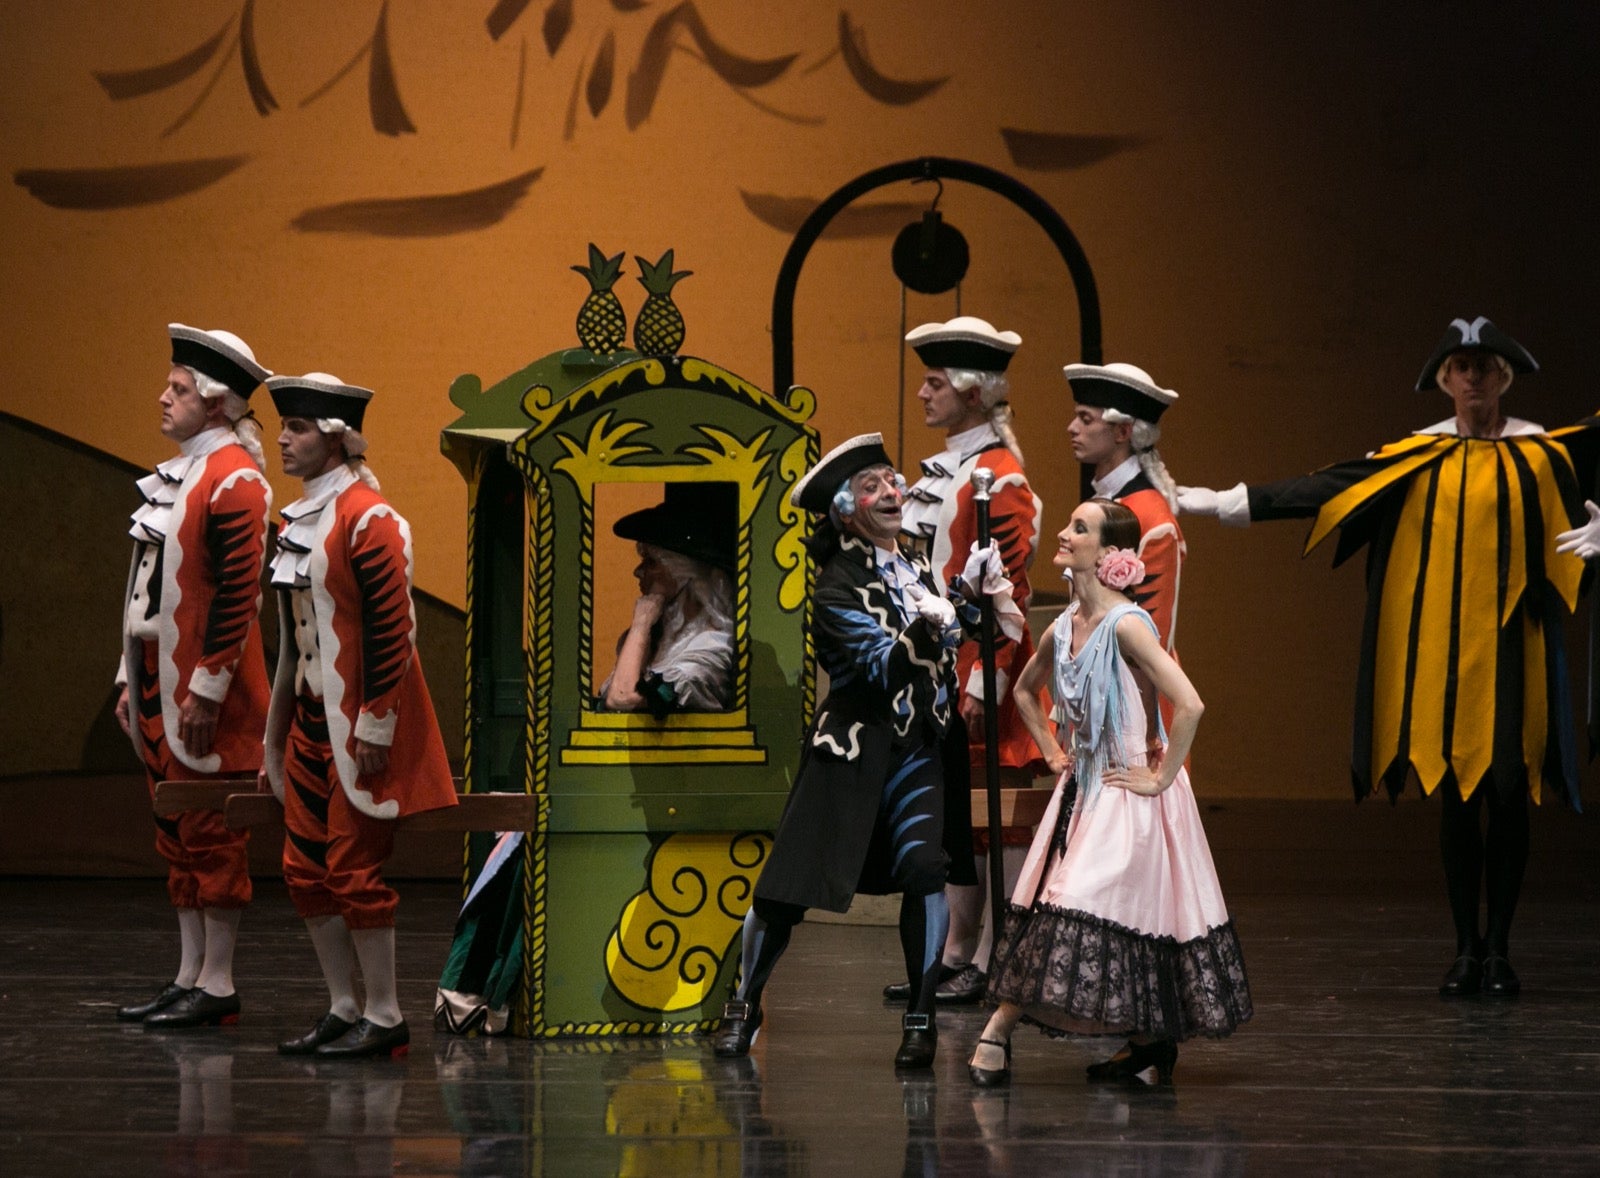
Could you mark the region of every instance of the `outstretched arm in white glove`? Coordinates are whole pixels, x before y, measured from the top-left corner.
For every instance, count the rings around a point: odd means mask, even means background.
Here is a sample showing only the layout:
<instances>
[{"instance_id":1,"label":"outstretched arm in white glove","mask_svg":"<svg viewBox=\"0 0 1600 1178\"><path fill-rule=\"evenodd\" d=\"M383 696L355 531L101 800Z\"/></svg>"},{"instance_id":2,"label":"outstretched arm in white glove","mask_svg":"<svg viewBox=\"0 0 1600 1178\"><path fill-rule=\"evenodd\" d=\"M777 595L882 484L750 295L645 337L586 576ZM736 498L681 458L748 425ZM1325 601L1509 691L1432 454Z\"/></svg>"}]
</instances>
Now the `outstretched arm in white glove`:
<instances>
[{"instance_id":1,"label":"outstretched arm in white glove","mask_svg":"<svg viewBox=\"0 0 1600 1178\"><path fill-rule=\"evenodd\" d=\"M1241 482L1230 488L1220 491L1207 488L1179 486L1176 491L1179 513L1213 517L1226 526L1245 527L1251 523L1246 485Z\"/></svg>"},{"instance_id":2,"label":"outstretched arm in white glove","mask_svg":"<svg viewBox=\"0 0 1600 1178\"><path fill-rule=\"evenodd\" d=\"M1587 522L1578 527L1558 534L1557 552L1570 553L1583 560L1591 560L1600 555L1600 506L1590 499L1584 505L1589 517Z\"/></svg>"}]
</instances>

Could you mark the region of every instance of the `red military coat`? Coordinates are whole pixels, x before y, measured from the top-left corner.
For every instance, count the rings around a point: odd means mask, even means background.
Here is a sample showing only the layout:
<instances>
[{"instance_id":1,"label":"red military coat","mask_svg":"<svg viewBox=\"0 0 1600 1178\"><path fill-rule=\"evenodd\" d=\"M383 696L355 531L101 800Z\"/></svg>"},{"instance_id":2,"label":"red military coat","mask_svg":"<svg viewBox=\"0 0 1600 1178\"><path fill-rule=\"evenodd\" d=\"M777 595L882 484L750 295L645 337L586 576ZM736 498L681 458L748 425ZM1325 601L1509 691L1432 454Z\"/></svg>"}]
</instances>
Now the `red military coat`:
<instances>
[{"instance_id":1,"label":"red military coat","mask_svg":"<svg viewBox=\"0 0 1600 1178\"><path fill-rule=\"evenodd\" d=\"M348 799L362 814L387 820L456 804L453 779L415 647L415 614L411 596L413 553L410 525L377 492L354 480L322 509L309 562L309 576L323 671L323 696L335 770ZM283 797L285 740L294 712L295 668L299 653L288 590L281 590L279 611L282 637L267 729L266 768L274 792ZM385 771L369 777L358 772L353 752L356 739L390 747Z\"/></svg>"},{"instance_id":2,"label":"red military coat","mask_svg":"<svg viewBox=\"0 0 1600 1178\"><path fill-rule=\"evenodd\" d=\"M154 548L161 563L157 633L158 671L165 737L175 759L203 775L255 773L261 765L261 734L265 726L269 695L258 617L271 487L246 450L229 440L193 460L177 489L163 537ZM221 705L212 750L204 757L194 756L184 745L178 731L183 704L195 692ZM141 639L128 632L125 621L124 662L130 698L137 701L142 664ZM153 550L141 544L135 551L124 602L125 620L138 575L141 553ZM143 741L137 724L131 726L135 752L144 760Z\"/></svg>"}]
</instances>

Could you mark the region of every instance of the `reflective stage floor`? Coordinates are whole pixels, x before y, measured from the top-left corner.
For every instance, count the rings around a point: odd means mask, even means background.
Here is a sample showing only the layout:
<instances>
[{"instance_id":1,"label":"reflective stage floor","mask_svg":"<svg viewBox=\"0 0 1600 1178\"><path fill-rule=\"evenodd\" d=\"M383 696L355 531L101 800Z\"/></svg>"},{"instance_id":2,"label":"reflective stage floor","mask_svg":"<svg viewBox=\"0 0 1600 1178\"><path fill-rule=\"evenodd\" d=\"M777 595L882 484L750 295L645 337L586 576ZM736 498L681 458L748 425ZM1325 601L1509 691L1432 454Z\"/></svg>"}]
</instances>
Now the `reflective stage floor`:
<instances>
[{"instance_id":1,"label":"reflective stage floor","mask_svg":"<svg viewBox=\"0 0 1600 1178\"><path fill-rule=\"evenodd\" d=\"M1425 1174L1600 1174L1600 946L1592 888L1531 888L1518 923L1513 955L1526 989L1518 1001L1439 1000L1434 989L1451 957L1442 889L1278 895L1268 882L1230 895L1254 990L1257 1017L1229 1041L1185 1043L1171 1088L1090 1087L1082 1069L1115 1048L1109 1041L1051 1041L1019 1031L1012 1088L980 1093L969 1087L964 1063L985 1016L973 1007L942 1014L940 1059L931 1075L897 1076L889 1063L898 1041L898 1013L877 997L899 958L892 928L804 924L768 992L768 1027L748 1061L716 1061L704 1039L548 1043L440 1037L430 1027L431 996L448 942L458 891L447 883L402 884L400 974L414 1045L408 1059L316 1064L278 1057L276 1039L302 1030L326 1007L312 952L279 884L263 880L242 932L237 971L245 1011L238 1027L162 1034L113 1022L112 1006L151 992L175 964L176 928L157 882L0 879L0 1175L510 1175ZM1436 872L1421 849L1420 878Z\"/></svg>"}]
</instances>

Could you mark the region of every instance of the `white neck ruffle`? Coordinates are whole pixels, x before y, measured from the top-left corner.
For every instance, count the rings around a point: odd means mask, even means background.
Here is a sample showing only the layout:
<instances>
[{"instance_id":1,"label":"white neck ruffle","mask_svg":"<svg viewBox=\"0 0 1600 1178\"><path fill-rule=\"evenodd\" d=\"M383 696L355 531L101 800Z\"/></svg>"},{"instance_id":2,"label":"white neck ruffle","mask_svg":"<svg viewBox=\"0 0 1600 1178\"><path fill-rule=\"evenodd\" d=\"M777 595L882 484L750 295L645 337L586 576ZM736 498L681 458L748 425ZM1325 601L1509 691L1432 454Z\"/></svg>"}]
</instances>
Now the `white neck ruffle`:
<instances>
[{"instance_id":1,"label":"white neck ruffle","mask_svg":"<svg viewBox=\"0 0 1600 1178\"><path fill-rule=\"evenodd\" d=\"M902 531L918 539L929 540L935 535L943 503L953 492L955 479L962 465L978 454L1002 442L991 423L986 423L947 437L947 449L921 462L923 477L908 489L902 512Z\"/></svg>"},{"instance_id":2,"label":"white neck ruffle","mask_svg":"<svg viewBox=\"0 0 1600 1178\"><path fill-rule=\"evenodd\" d=\"M329 471L305 481L301 497L281 510L283 521L278 532L276 553L271 563L271 582L274 587L287 588L304 587L309 584L309 564L323 510L342 492L358 480L347 464L339 464Z\"/></svg>"}]
</instances>

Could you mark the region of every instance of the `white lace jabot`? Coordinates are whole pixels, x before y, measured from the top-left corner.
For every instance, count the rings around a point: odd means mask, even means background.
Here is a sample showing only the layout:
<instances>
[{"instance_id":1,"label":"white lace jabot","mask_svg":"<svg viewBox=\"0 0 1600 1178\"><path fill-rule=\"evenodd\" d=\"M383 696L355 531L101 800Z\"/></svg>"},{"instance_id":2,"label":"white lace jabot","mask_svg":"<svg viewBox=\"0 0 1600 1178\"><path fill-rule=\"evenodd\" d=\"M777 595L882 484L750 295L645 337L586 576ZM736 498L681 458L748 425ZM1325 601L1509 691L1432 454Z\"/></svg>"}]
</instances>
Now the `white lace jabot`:
<instances>
[{"instance_id":1,"label":"white lace jabot","mask_svg":"<svg viewBox=\"0 0 1600 1178\"><path fill-rule=\"evenodd\" d=\"M286 588L303 587L309 583L309 563L323 509L344 490L357 481L357 477L346 464L341 463L326 473L305 481L301 497L281 510L283 521L278 533L276 554L271 563L271 582L275 587Z\"/></svg>"},{"instance_id":2,"label":"white lace jabot","mask_svg":"<svg viewBox=\"0 0 1600 1178\"><path fill-rule=\"evenodd\" d=\"M937 530L937 523L944 500L953 493L955 477L963 463L977 454L1002 442L990 422L985 423L947 438L947 449L921 462L923 477L908 489L902 512L902 531L920 540L931 540Z\"/></svg>"},{"instance_id":3,"label":"white lace jabot","mask_svg":"<svg viewBox=\"0 0 1600 1178\"><path fill-rule=\"evenodd\" d=\"M236 440L231 428L216 427L201 432L180 443L180 454L157 465L154 472L137 480L136 485L144 501L131 517L130 536L141 543L162 544L170 527L170 518L179 487L196 462L202 460L220 447Z\"/></svg>"}]
</instances>

